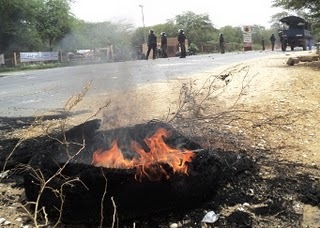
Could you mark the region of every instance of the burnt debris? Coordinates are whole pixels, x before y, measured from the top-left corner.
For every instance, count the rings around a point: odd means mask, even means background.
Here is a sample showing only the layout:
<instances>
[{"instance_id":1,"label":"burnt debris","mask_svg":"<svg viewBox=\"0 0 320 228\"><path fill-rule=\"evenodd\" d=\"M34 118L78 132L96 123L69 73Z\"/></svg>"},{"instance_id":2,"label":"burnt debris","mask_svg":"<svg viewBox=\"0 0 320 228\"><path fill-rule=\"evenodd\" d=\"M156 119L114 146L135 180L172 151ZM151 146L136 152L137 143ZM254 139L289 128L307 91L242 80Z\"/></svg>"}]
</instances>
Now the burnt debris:
<instances>
[{"instance_id":1,"label":"burnt debris","mask_svg":"<svg viewBox=\"0 0 320 228\"><path fill-rule=\"evenodd\" d=\"M243 154L203 148L197 143L185 137L171 126L163 122L155 121L130 127L104 131L98 129L99 122L92 121L70 129L61 138L65 138L68 143L62 144L56 140L46 141L39 148L33 147L37 152L30 160L24 174L24 186L28 202L36 202L40 193L41 196L38 203L40 207L44 207L47 214L52 221L59 219L62 223L77 224L110 224L116 219L120 221L124 221L175 210L185 210L198 207L208 202L214 198L218 190L233 177L254 167L252 162L247 155ZM163 139L170 147L194 151L195 155L192 161L188 163L188 174L170 172L171 168L162 163L161 167L171 174L170 178L153 181L146 178L140 181L135 178L135 169L125 169L97 167L92 164L92 155L97 148L108 149L114 140L118 141L119 146L125 157L132 158L130 146L132 141L138 142L145 151L149 149L146 143L145 139L156 132L158 128L163 128L170 132L170 137Z\"/></svg>"}]
</instances>

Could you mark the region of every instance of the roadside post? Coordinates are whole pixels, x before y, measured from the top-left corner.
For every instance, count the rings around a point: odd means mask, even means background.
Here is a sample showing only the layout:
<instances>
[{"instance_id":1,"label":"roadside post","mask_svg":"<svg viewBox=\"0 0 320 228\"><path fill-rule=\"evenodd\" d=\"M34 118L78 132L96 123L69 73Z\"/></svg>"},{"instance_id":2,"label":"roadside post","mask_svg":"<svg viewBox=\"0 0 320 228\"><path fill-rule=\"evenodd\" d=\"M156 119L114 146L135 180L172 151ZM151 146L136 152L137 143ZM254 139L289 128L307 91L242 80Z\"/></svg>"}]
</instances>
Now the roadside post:
<instances>
[{"instance_id":1,"label":"roadside post","mask_svg":"<svg viewBox=\"0 0 320 228\"><path fill-rule=\"evenodd\" d=\"M244 51L251 51L252 49L252 29L250 25L246 25L244 26L243 27L243 37L244 47Z\"/></svg>"},{"instance_id":2,"label":"roadside post","mask_svg":"<svg viewBox=\"0 0 320 228\"><path fill-rule=\"evenodd\" d=\"M17 65L17 55L15 51L13 54L13 66L16 67Z\"/></svg>"}]
</instances>

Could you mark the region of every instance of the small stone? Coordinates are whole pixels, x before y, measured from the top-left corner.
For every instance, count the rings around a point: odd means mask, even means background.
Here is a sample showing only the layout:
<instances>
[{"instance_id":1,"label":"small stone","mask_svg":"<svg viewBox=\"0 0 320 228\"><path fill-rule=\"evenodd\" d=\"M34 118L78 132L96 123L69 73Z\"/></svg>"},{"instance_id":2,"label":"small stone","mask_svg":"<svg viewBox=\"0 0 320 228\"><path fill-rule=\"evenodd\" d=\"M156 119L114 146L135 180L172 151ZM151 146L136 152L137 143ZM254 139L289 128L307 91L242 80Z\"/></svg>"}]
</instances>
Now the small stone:
<instances>
[{"instance_id":1,"label":"small stone","mask_svg":"<svg viewBox=\"0 0 320 228\"><path fill-rule=\"evenodd\" d=\"M6 226L11 224L11 222L10 221L6 221L2 224Z\"/></svg>"},{"instance_id":2,"label":"small stone","mask_svg":"<svg viewBox=\"0 0 320 228\"><path fill-rule=\"evenodd\" d=\"M172 223L172 225L171 223L169 227L172 228L178 228L178 224L176 223Z\"/></svg>"},{"instance_id":3,"label":"small stone","mask_svg":"<svg viewBox=\"0 0 320 228\"><path fill-rule=\"evenodd\" d=\"M201 222L202 223L212 223L216 222L219 218L219 214L215 214L215 212L214 211L210 211L208 212L207 212L205 216L203 218Z\"/></svg>"},{"instance_id":4,"label":"small stone","mask_svg":"<svg viewBox=\"0 0 320 228\"><path fill-rule=\"evenodd\" d=\"M6 220L7 219L1 218L0 219L0 224L3 224Z\"/></svg>"},{"instance_id":5,"label":"small stone","mask_svg":"<svg viewBox=\"0 0 320 228\"><path fill-rule=\"evenodd\" d=\"M20 217L19 217L14 221L21 222L24 220Z\"/></svg>"}]
</instances>

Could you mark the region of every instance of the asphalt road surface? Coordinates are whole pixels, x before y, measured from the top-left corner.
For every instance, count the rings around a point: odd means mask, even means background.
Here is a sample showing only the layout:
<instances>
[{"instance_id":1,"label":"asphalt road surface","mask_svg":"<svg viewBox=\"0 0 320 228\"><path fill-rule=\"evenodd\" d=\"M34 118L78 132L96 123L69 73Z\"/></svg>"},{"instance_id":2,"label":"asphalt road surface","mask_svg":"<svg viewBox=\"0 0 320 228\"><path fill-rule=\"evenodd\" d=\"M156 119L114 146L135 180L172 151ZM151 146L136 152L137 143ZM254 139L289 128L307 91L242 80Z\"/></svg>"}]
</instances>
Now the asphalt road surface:
<instances>
[{"instance_id":1,"label":"asphalt road surface","mask_svg":"<svg viewBox=\"0 0 320 228\"><path fill-rule=\"evenodd\" d=\"M0 73L0 117L13 117L32 116L36 113L58 110L64 107L66 100L71 96L80 91L89 81L93 82L89 94L118 91L132 89L142 84L174 79L178 77L189 77L196 73L205 72L220 66L266 56L276 52L246 52L244 53L232 53L189 56L183 60L177 57L163 59L122 62L86 65L41 70L27 71L22 71L10 73Z\"/></svg>"}]
</instances>

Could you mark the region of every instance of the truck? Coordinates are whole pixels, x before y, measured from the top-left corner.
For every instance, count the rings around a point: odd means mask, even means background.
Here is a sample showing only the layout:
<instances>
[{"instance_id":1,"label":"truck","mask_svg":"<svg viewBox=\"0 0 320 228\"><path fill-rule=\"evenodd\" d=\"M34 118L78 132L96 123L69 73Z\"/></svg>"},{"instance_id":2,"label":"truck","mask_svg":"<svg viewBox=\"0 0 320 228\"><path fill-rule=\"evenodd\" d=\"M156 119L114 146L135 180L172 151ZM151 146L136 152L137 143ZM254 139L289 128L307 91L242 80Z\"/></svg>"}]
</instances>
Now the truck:
<instances>
[{"instance_id":1,"label":"truck","mask_svg":"<svg viewBox=\"0 0 320 228\"><path fill-rule=\"evenodd\" d=\"M291 47L291 51L293 51L295 47L302 47L303 50L307 50L307 47L311 48L312 36L310 30L311 24L306 21L302 18L297 16L288 16L278 20L283 23L282 24L282 29L279 30L279 36L281 44L281 47L282 51L286 51L287 47L289 46Z\"/></svg>"}]
</instances>

